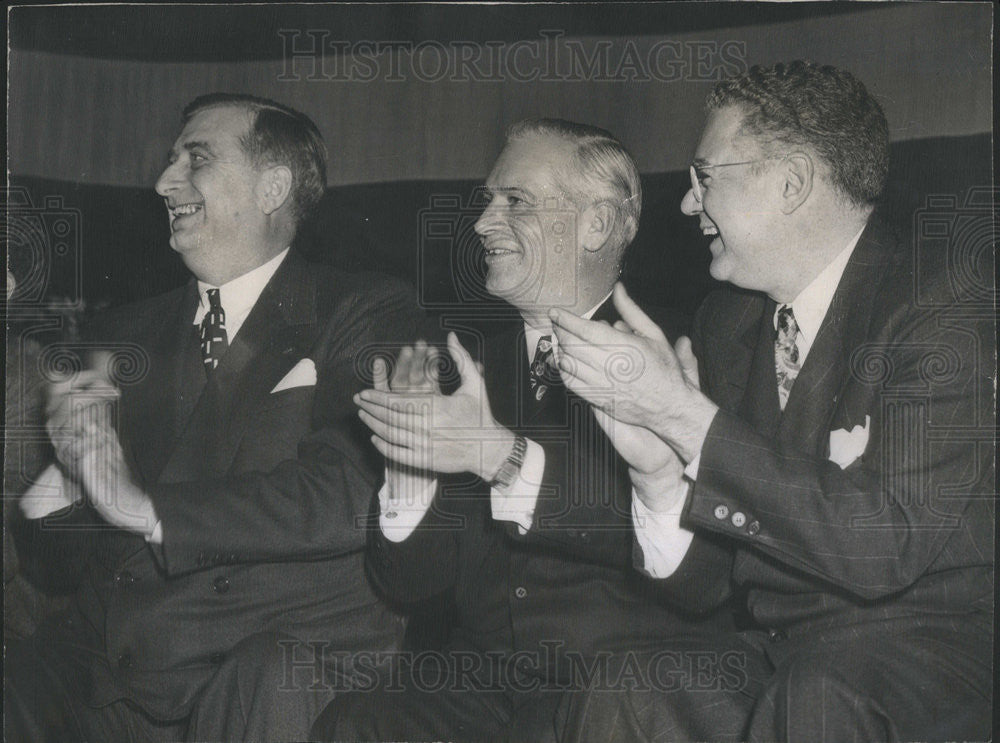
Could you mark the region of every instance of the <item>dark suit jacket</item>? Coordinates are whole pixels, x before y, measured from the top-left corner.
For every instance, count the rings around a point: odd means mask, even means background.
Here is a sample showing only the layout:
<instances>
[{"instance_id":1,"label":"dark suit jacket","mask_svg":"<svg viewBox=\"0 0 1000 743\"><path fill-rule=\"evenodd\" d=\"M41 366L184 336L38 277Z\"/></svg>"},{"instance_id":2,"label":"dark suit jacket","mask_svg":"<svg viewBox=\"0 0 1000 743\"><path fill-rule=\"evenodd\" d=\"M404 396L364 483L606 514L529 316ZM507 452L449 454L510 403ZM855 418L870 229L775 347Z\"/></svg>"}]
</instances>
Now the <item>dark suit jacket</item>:
<instances>
[{"instance_id":1,"label":"dark suit jacket","mask_svg":"<svg viewBox=\"0 0 1000 743\"><path fill-rule=\"evenodd\" d=\"M631 488L627 467L599 427L587 403L558 384L538 404L529 385L529 363L521 321L515 320L512 328L485 343L484 358L486 385L492 412L501 424L539 443L545 451L545 470L531 530L522 537L513 524L492 520L488 486L472 476L442 481L434 503L414 534L396 544L374 533L368 563L373 583L395 602L412 603L450 591L454 598L456 618L449 639L451 646L510 654L516 651L539 654L526 659L531 672L565 683L571 666L553 660L557 653L546 654L543 643L590 658L597 650L635 650L640 643L652 644L693 627L728 627L726 614L710 620L683 619L657 599L653 584L631 568ZM614 319L610 302L600 309L597 319Z\"/></svg>"},{"instance_id":2,"label":"dark suit jacket","mask_svg":"<svg viewBox=\"0 0 1000 743\"><path fill-rule=\"evenodd\" d=\"M394 353L418 335L416 301L401 283L384 276L347 274L303 261L293 251L278 268L207 384L193 319L197 300L197 283L113 312L100 320L88 333L96 347L109 344L135 363L118 368L120 391L118 430L134 472L152 497L163 528L163 544L153 548L137 535L109 528L85 507L54 515L27 536L40 563L60 555L82 571L74 616L44 629L42 634L88 647L95 657L83 678L95 706L125 696L163 720L183 717L227 651L247 636L264 631L283 631L305 641L328 641L330 649L384 649L397 645L403 622L375 598L363 575L366 516L381 466L356 418L351 394L371 384L363 379L363 368L378 348ZM316 364L317 384L270 392L299 361L308 357Z\"/></svg>"},{"instance_id":3,"label":"dark suit jacket","mask_svg":"<svg viewBox=\"0 0 1000 743\"><path fill-rule=\"evenodd\" d=\"M708 433L684 523L701 535L721 535L733 548L727 559L717 545L697 536L678 572L665 581L676 596L705 605L721 599L734 587L747 591L749 609L758 624L790 634L898 619L915 625L945 616L948 625L985 635L991 624L993 596L993 454L989 423L992 419L993 333L990 321L970 310L969 297L957 296L945 263L920 275L934 278L917 286L912 251L900 248L876 222L866 228L846 268L824 322L795 383L783 413L779 410L774 365L774 302L759 294L726 289L710 296L699 311L693 335L703 388L721 408ZM864 426L868 418L868 439L859 458L844 469L830 461L830 432Z\"/></svg>"}]
</instances>

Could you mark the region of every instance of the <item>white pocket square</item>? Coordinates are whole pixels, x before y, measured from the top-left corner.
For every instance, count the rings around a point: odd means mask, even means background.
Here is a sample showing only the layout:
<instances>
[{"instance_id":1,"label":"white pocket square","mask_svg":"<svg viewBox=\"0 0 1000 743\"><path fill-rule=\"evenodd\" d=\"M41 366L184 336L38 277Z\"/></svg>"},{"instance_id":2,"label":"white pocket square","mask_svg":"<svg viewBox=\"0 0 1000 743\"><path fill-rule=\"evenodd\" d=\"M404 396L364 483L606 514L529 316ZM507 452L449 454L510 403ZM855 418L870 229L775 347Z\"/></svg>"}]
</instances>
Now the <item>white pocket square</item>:
<instances>
[{"instance_id":1,"label":"white pocket square","mask_svg":"<svg viewBox=\"0 0 1000 743\"><path fill-rule=\"evenodd\" d=\"M870 416L866 415L864 426L856 425L849 431L841 429L830 432L830 454L829 459L838 465L841 469L845 469L860 457L867 445L869 437Z\"/></svg>"},{"instance_id":2,"label":"white pocket square","mask_svg":"<svg viewBox=\"0 0 1000 743\"><path fill-rule=\"evenodd\" d=\"M315 386L317 378L315 364L310 358L304 358L297 363L277 384L271 391L272 394L288 389L306 386Z\"/></svg>"}]
</instances>

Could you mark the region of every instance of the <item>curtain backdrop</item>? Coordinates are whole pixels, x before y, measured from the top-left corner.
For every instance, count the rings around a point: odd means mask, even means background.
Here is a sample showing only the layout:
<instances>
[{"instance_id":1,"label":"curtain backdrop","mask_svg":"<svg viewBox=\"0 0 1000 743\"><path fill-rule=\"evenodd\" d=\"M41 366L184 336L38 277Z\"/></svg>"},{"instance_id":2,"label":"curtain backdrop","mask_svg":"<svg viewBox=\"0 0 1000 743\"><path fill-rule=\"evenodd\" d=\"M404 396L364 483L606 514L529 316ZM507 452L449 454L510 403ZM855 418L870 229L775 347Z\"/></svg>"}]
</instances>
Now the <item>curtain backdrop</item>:
<instances>
[{"instance_id":1,"label":"curtain backdrop","mask_svg":"<svg viewBox=\"0 0 1000 743\"><path fill-rule=\"evenodd\" d=\"M114 59L114 29L109 29L109 59L11 49L9 73L9 167L13 174L71 182L149 188L162 168L184 104L197 95L213 91L247 91L282 101L309 114L321 127L330 151L331 186L409 180L482 179L497 153L505 126L521 118L538 115L563 117L605 127L621 138L634 154L643 172L682 171L692 154L702 122L702 104L714 81L751 64L806 57L853 70L884 104L894 141L987 133L992 129L992 94L988 6L928 3L885 6L863 12L766 25L701 30L679 35L605 38L552 34L465 47L427 42L421 47L389 51L359 45L346 28L284 29L285 59L216 63L154 63ZM318 39L323 54L309 56ZM205 44L226 44L225 39L206 39Z\"/></svg>"}]
</instances>

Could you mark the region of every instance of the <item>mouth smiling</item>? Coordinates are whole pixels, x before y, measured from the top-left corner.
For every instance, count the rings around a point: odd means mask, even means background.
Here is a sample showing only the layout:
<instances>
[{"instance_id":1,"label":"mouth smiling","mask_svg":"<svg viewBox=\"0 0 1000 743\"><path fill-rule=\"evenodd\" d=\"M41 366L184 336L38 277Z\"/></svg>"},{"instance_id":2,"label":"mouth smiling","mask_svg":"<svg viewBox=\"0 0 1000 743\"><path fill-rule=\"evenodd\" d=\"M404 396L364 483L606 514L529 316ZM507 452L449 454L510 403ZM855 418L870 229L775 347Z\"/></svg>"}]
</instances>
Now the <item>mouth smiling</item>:
<instances>
[{"instance_id":1,"label":"mouth smiling","mask_svg":"<svg viewBox=\"0 0 1000 743\"><path fill-rule=\"evenodd\" d=\"M520 251L506 246L492 243L483 245L483 249L485 257L488 262L519 254Z\"/></svg>"},{"instance_id":2,"label":"mouth smiling","mask_svg":"<svg viewBox=\"0 0 1000 743\"><path fill-rule=\"evenodd\" d=\"M203 204L191 202L174 206L168 205L168 212L170 216L170 220L172 225L179 219L189 216L201 211L203 207Z\"/></svg>"}]
</instances>

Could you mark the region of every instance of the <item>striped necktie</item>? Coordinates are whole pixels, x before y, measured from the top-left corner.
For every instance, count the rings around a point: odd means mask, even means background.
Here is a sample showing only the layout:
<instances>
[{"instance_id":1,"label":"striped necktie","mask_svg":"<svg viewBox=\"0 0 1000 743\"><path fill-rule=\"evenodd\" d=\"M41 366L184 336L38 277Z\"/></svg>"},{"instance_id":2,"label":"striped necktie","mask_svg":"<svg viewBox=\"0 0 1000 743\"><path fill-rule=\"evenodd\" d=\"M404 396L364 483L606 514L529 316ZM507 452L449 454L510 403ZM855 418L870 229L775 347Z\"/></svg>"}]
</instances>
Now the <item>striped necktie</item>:
<instances>
[{"instance_id":1,"label":"striped necktie","mask_svg":"<svg viewBox=\"0 0 1000 743\"><path fill-rule=\"evenodd\" d=\"M792 309L789 305L782 305L779 309L777 315L777 331L775 341L775 362L777 377L780 408L783 412L792 387L799 372L801 365L799 357L799 351L796 341L799 331Z\"/></svg>"},{"instance_id":2,"label":"striped necktie","mask_svg":"<svg viewBox=\"0 0 1000 743\"><path fill-rule=\"evenodd\" d=\"M228 341L225 322L225 313L221 305L219 289L207 289L206 293L209 303L209 308L201 322L200 337L201 348L206 371L211 372L217 367L228 346Z\"/></svg>"}]
</instances>

